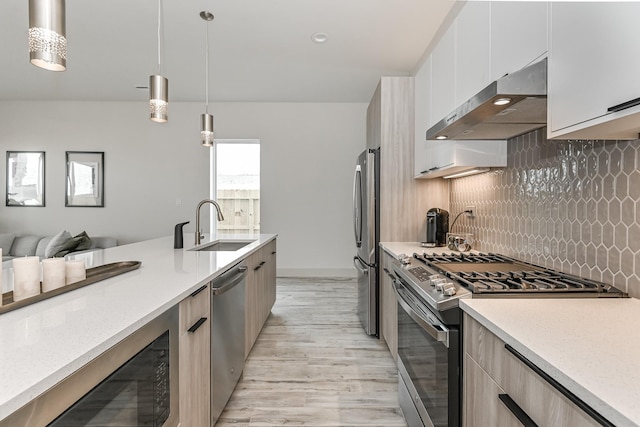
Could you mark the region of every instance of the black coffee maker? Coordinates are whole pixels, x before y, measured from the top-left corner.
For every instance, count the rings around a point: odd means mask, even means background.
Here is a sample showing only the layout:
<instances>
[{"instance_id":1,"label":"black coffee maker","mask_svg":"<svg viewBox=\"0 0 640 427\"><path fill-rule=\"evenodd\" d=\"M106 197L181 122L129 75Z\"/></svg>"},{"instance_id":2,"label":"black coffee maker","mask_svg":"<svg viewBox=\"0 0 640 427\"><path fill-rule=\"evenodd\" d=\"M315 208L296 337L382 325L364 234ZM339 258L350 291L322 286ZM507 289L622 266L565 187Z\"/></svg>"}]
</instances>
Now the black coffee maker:
<instances>
[{"instance_id":1,"label":"black coffee maker","mask_svg":"<svg viewBox=\"0 0 640 427\"><path fill-rule=\"evenodd\" d=\"M446 210L438 208L432 208L427 211L426 218L426 241L423 246L428 247L444 246L446 242L446 235L449 230L449 214Z\"/></svg>"}]
</instances>

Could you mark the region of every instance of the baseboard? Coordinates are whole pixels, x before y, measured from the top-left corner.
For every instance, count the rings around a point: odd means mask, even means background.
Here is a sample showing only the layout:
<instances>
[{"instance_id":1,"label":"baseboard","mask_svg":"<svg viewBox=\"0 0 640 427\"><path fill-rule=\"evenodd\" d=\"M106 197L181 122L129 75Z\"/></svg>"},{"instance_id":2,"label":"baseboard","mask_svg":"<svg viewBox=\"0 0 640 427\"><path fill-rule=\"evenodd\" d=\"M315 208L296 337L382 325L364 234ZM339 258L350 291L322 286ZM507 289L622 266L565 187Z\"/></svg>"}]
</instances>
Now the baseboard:
<instances>
[{"instance_id":1,"label":"baseboard","mask_svg":"<svg viewBox=\"0 0 640 427\"><path fill-rule=\"evenodd\" d=\"M277 277L335 277L356 278L356 270L352 268L277 268Z\"/></svg>"}]
</instances>

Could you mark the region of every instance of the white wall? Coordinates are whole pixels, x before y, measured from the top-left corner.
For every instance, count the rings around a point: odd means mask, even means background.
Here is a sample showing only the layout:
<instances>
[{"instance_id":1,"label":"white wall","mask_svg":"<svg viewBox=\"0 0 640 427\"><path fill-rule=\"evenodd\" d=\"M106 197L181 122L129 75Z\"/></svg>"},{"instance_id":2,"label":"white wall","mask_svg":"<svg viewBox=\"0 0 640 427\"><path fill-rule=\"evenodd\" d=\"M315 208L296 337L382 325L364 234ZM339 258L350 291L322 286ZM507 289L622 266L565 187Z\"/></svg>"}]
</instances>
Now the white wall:
<instances>
[{"instance_id":1,"label":"white wall","mask_svg":"<svg viewBox=\"0 0 640 427\"><path fill-rule=\"evenodd\" d=\"M198 202L209 195L208 151L199 144L199 119L203 105L196 103L170 103L170 121L164 125L148 121L146 103L121 102L15 102L1 101L0 106L0 152L30 150L46 152L46 208L0 207L0 232L51 234L66 228L74 235L86 229L89 235L107 235L117 237L121 244L172 234L174 223L192 221L184 230L190 234L195 230L195 208ZM328 275L353 274L351 259L353 250L351 217L352 171L356 156L365 148L366 104L248 103L222 103L209 105L216 119L216 137L221 138L255 138L261 140L261 223L263 233L278 233L278 266L281 274ZM64 208L65 151L105 151L105 208ZM4 155L0 188L7 188ZM176 206L176 199L181 199L182 206Z\"/></svg>"}]
</instances>

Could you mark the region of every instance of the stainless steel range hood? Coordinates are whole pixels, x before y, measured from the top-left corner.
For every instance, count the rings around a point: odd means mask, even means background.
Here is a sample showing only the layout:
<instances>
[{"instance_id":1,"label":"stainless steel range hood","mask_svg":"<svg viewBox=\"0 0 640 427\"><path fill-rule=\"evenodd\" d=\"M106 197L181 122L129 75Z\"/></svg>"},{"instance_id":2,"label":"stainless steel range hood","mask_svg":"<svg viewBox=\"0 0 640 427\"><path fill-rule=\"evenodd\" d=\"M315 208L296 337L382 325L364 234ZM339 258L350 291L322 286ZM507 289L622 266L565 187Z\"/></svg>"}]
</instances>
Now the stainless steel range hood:
<instances>
[{"instance_id":1,"label":"stainless steel range hood","mask_svg":"<svg viewBox=\"0 0 640 427\"><path fill-rule=\"evenodd\" d=\"M426 134L426 140L446 139L461 140L508 139L531 131L546 126L547 112L547 58L496 80L429 129ZM500 105L502 100L511 102Z\"/></svg>"}]
</instances>

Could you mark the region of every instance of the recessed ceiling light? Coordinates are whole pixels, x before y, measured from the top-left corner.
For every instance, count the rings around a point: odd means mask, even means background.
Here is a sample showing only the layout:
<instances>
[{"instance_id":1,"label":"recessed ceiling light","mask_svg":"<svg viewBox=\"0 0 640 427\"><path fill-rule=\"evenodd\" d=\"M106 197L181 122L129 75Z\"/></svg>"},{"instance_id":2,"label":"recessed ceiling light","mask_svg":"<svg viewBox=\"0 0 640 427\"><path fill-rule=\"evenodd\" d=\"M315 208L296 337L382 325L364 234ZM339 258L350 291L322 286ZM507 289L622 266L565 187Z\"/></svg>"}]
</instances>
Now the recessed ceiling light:
<instances>
[{"instance_id":1,"label":"recessed ceiling light","mask_svg":"<svg viewBox=\"0 0 640 427\"><path fill-rule=\"evenodd\" d=\"M437 137L436 135L436 140L444 140L448 138L448 136L446 135L438 135Z\"/></svg>"},{"instance_id":2,"label":"recessed ceiling light","mask_svg":"<svg viewBox=\"0 0 640 427\"><path fill-rule=\"evenodd\" d=\"M506 105L510 103L511 103L512 99L510 98L499 98L493 101L493 103L494 105L499 106Z\"/></svg>"},{"instance_id":3,"label":"recessed ceiling light","mask_svg":"<svg viewBox=\"0 0 640 427\"><path fill-rule=\"evenodd\" d=\"M318 32L313 34L312 33L311 39L313 42L318 43L324 43L328 40L328 36L326 33Z\"/></svg>"}]
</instances>

